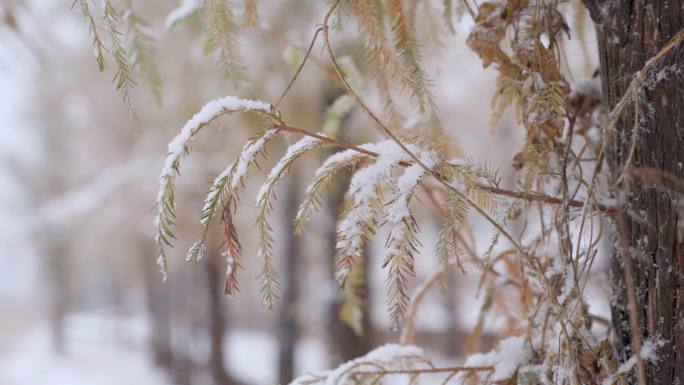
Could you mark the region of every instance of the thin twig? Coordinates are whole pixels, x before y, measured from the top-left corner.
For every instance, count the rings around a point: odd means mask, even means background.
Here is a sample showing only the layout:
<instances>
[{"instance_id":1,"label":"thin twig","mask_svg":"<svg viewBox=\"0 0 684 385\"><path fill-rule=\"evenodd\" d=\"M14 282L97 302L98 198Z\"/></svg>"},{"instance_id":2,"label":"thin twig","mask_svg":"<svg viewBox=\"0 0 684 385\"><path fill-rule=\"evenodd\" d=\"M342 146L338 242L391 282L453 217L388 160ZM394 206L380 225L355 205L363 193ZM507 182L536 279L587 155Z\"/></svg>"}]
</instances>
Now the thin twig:
<instances>
[{"instance_id":1,"label":"thin twig","mask_svg":"<svg viewBox=\"0 0 684 385\"><path fill-rule=\"evenodd\" d=\"M339 147L356 151L374 158L380 157L380 153L365 149L362 147L311 131L304 129L283 124L277 124L271 128L305 135L319 139L325 142ZM484 190L497 195L526 200L559 205L563 203L562 199L546 195L539 192L531 191L527 192L523 191L510 190L483 184L477 184L480 189ZM605 213L612 215L616 209L612 207L600 204L596 204L598 208ZM573 207L580 208L584 206L583 202L575 200L569 200L568 205ZM402 166L410 166L412 162L402 162ZM439 173L437 179L443 178Z\"/></svg>"},{"instance_id":2,"label":"thin twig","mask_svg":"<svg viewBox=\"0 0 684 385\"><path fill-rule=\"evenodd\" d=\"M308 48L304 46L298 44L292 41L286 37L282 34L274 30L257 24L254 28L264 33L274 40L278 41L284 45L295 49L299 51L303 54L306 54L308 52ZM326 64L322 58L313 53L313 51L310 51L309 56L309 60L313 61L316 64L328 75L335 81L339 81L338 80L333 70Z\"/></svg>"},{"instance_id":3,"label":"thin twig","mask_svg":"<svg viewBox=\"0 0 684 385\"><path fill-rule=\"evenodd\" d=\"M465 366L455 366L453 367L432 368L416 369L404 369L390 370L368 371L356 371L352 372L352 375L362 376L367 375L383 375L406 374L442 373L446 373L468 371L492 371L496 368L492 366L469 367Z\"/></svg>"},{"instance_id":4,"label":"thin twig","mask_svg":"<svg viewBox=\"0 0 684 385\"><path fill-rule=\"evenodd\" d=\"M473 9L470 5L468 1L469 0L461 0L461 1L465 6L466 10L473 20L475 20L477 16Z\"/></svg>"},{"instance_id":5,"label":"thin twig","mask_svg":"<svg viewBox=\"0 0 684 385\"><path fill-rule=\"evenodd\" d=\"M277 109L280 104L289 91L301 72L305 65L311 53L317 39L318 35L321 31L321 27L318 27L315 32L308 48L303 59L294 75L291 79L287 86L273 107Z\"/></svg>"},{"instance_id":6,"label":"thin twig","mask_svg":"<svg viewBox=\"0 0 684 385\"><path fill-rule=\"evenodd\" d=\"M383 133L395 142L399 147L403 151L428 173L434 177L441 184L467 203L481 216L499 231L516 249L522 255L534 259L534 256L529 255L507 230L505 229L484 210L465 194L449 183L434 170L426 165L412 152L402 142L397 135L390 130L367 105L354 90L344 76L330 44L328 20L339 4L338 0L330 7L323 20L323 27L324 45L330 57L336 72L339 78L343 83L347 91L355 100L369 115Z\"/></svg>"},{"instance_id":7,"label":"thin twig","mask_svg":"<svg viewBox=\"0 0 684 385\"><path fill-rule=\"evenodd\" d=\"M400 338L400 344L404 345L408 345L412 344L414 332L415 319L419 305L426 294L445 274L450 268L459 264L459 260L455 259L448 263L446 267L441 267L435 271L417 288L412 296L411 295L412 300L406 313L406 320Z\"/></svg>"}]
</instances>

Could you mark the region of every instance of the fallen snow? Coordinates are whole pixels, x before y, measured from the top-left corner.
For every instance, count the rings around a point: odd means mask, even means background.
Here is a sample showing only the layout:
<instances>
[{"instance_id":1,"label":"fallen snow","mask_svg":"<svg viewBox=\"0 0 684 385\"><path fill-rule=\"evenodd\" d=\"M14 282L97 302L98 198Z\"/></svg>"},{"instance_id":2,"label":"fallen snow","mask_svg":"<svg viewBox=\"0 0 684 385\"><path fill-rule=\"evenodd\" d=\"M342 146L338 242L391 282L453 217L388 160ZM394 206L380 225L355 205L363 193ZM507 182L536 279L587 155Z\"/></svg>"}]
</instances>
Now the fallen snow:
<instances>
[{"instance_id":1,"label":"fallen snow","mask_svg":"<svg viewBox=\"0 0 684 385\"><path fill-rule=\"evenodd\" d=\"M654 364L658 361L657 350L664 345L666 342L662 340L656 340L650 339L643 342L639 356L644 361L649 361ZM614 383L617 376L627 373L635 367L637 363L637 355L635 354L622 364L620 366L615 374L605 379L602 383L604 385L610 385Z\"/></svg>"},{"instance_id":2,"label":"fallen snow","mask_svg":"<svg viewBox=\"0 0 684 385\"><path fill-rule=\"evenodd\" d=\"M48 325L39 326L22 337L17 339L7 354L0 356L0 383L7 385L31 385L40 384L63 385L113 385L128 384L167 385L171 383L169 378L151 362L144 341L139 339L139 333L135 332L136 326L129 323L123 323L119 329L112 321L97 317L69 317L70 338L67 342L67 353L59 356L52 351L50 334ZM123 334L125 340L118 340L114 336Z\"/></svg>"},{"instance_id":3,"label":"fallen snow","mask_svg":"<svg viewBox=\"0 0 684 385\"><path fill-rule=\"evenodd\" d=\"M494 370L489 378L491 382L503 381L511 378L515 373L518 367L528 362L532 356L531 352L523 336L517 337L513 336L500 341L496 349L488 353L479 353L469 356L466 361L465 366L470 367L482 367L493 366Z\"/></svg>"},{"instance_id":4,"label":"fallen snow","mask_svg":"<svg viewBox=\"0 0 684 385\"><path fill-rule=\"evenodd\" d=\"M227 96L209 102L204 105L199 112L186 122L181 131L168 145L168 152L165 164L162 170L160 178L162 178L173 175L174 171L173 167L177 160L182 154L198 130L220 114L225 112L248 111L262 111L270 114L271 105L264 102L246 99L242 99L234 96Z\"/></svg>"},{"instance_id":5,"label":"fallen snow","mask_svg":"<svg viewBox=\"0 0 684 385\"><path fill-rule=\"evenodd\" d=\"M72 314L66 318L66 353L60 356L52 351L50 327L46 324L26 324L26 330L3 339L0 345L0 384L5 385L117 385L126 384L169 385L174 383L171 378L151 360L148 348L149 325L142 316L117 316L108 311L97 311ZM224 338L224 364L229 373L245 383L252 384L277 383L278 344L274 334L264 331L234 328ZM312 370L316 371L323 370L327 364L327 353L324 342L316 339L303 337L296 346L295 353L296 362L295 375L300 375ZM208 351L208 339L194 337L191 344L198 353ZM201 371L210 369L199 362Z\"/></svg>"},{"instance_id":6,"label":"fallen snow","mask_svg":"<svg viewBox=\"0 0 684 385\"><path fill-rule=\"evenodd\" d=\"M255 156L264 149L265 144L268 142L277 134L278 130L272 129L266 132L262 137L258 138L255 142L246 144L242 151L231 180L231 188L235 189L239 186L247 171L249 164L254 161Z\"/></svg>"},{"instance_id":7,"label":"fallen snow","mask_svg":"<svg viewBox=\"0 0 684 385\"><path fill-rule=\"evenodd\" d=\"M325 385L336 385L342 383L341 381L347 377L353 369L364 370L369 370L378 369L377 365L381 364L385 369L399 363L401 367L401 361L408 358L422 358L424 355L423 350L417 347L409 345L387 344L378 347L361 357L345 362L333 370L316 373L310 373L297 378L290 383L292 385L303 385L313 378L325 377Z\"/></svg>"},{"instance_id":8,"label":"fallen snow","mask_svg":"<svg viewBox=\"0 0 684 385\"><path fill-rule=\"evenodd\" d=\"M427 171L421 165L413 164L405 169L402 175L398 178L396 192L395 200L388 210L388 218L392 223L396 224L402 221L406 218L410 216L409 206L409 202L414 190ZM434 167L438 161L437 155L433 151L419 153L421 161L429 168Z\"/></svg>"}]
</instances>

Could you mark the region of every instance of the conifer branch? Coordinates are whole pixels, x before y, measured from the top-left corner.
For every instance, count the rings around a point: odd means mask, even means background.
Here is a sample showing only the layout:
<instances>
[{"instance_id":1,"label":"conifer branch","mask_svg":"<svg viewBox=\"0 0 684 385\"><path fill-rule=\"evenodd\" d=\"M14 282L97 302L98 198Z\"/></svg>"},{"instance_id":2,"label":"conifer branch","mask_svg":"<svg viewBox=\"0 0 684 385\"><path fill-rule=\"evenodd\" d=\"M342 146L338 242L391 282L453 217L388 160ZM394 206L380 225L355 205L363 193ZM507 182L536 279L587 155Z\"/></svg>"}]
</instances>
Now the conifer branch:
<instances>
[{"instance_id":1,"label":"conifer branch","mask_svg":"<svg viewBox=\"0 0 684 385\"><path fill-rule=\"evenodd\" d=\"M278 182L287 172L292 164L300 157L325 142L309 136L304 136L301 140L289 147L286 153L272 169L266 181L261 187L257 195L257 212L256 223L259 235L259 240L257 253L262 263L260 275L261 281L261 291L262 303L271 311L279 296L278 281L278 275L273 266L273 247L272 228L268 221L269 216L273 209L273 202L275 198L275 189Z\"/></svg>"},{"instance_id":2,"label":"conifer branch","mask_svg":"<svg viewBox=\"0 0 684 385\"><path fill-rule=\"evenodd\" d=\"M88 4L88 0L75 0L72 4L72 9L78 4L82 14L88 24L89 29L89 33L92 39L92 43L98 66L100 72L104 71L106 64L104 56L106 49L99 36L94 18L90 12Z\"/></svg>"},{"instance_id":3,"label":"conifer branch","mask_svg":"<svg viewBox=\"0 0 684 385\"><path fill-rule=\"evenodd\" d=\"M228 96L206 103L183 127L178 135L169 143L167 156L159 178L160 187L157 197L157 213L154 224L157 229L156 240L158 256L158 262L165 280L167 275L167 259L165 251L166 246L172 247L172 240L176 238L173 233L173 228L175 224L175 178L179 174L181 158L189 153L190 146L196 135L201 129L220 117L232 113L244 111L251 111L256 112L270 120L279 121L278 113L267 103Z\"/></svg>"},{"instance_id":4,"label":"conifer branch","mask_svg":"<svg viewBox=\"0 0 684 385\"><path fill-rule=\"evenodd\" d=\"M278 131L273 129L269 129L251 138L243 147L238 158L216 177L204 201L200 223L201 227L199 239L191 246L186 257L186 261L193 263L201 259L206 248L206 239L212 220L221 212L221 219L223 223L225 256L227 263L227 270L224 288L224 294L233 295L239 291L238 286L237 272L241 268L240 259L242 249L233 220L233 212L235 211L240 191L243 188L249 165L256 163L256 157L265 151L265 146L274 138Z\"/></svg>"},{"instance_id":5,"label":"conifer branch","mask_svg":"<svg viewBox=\"0 0 684 385\"><path fill-rule=\"evenodd\" d=\"M388 291L387 300L393 330L398 328L409 301L407 285L408 277L415 277L415 268L414 253L418 251L419 242L417 238L418 225L411 212L409 205L415 190L426 172L417 163L405 168L403 175L398 178L396 191L387 211L387 220L391 226L391 230L385 245L387 253L382 267L389 267L388 278ZM422 156L426 164L432 167L439 159L435 153L424 152Z\"/></svg>"},{"instance_id":6,"label":"conifer branch","mask_svg":"<svg viewBox=\"0 0 684 385\"><path fill-rule=\"evenodd\" d=\"M299 207L294 223L295 229L295 233L299 234L303 231L304 225L311 219L313 215L321 206L324 192L329 189L332 183L334 175L340 170L351 167L363 160L368 158L368 155L351 149L336 153L331 156L316 170L313 182L306 188L303 200Z\"/></svg>"},{"instance_id":7,"label":"conifer branch","mask_svg":"<svg viewBox=\"0 0 684 385\"><path fill-rule=\"evenodd\" d=\"M223 67L227 76L238 76L241 71L241 67L238 52L237 36L238 28L233 11L225 0L205 0L203 4L203 11L205 19L206 27L210 42L214 48L219 50L220 56L219 64Z\"/></svg>"},{"instance_id":8,"label":"conifer branch","mask_svg":"<svg viewBox=\"0 0 684 385\"><path fill-rule=\"evenodd\" d=\"M422 184L436 190L434 201L446 214L436 247L444 268L456 265L463 269L459 258L466 253L474 262L482 262L464 241L461 231L471 209L495 227L495 234L484 256L488 261L502 235L513 247L492 256L492 262L480 268L484 271L480 284L486 283L489 293L510 286L518 291L511 304L488 297L481 319L490 308L502 308L510 324L523 324L524 334L503 338L494 350L469 357L463 367L436 368L417 350L404 346L374 351L331 372L310 376L298 383L353 381L375 382L388 375L410 375L412 380L421 373L448 373L445 383L453 378L459 383L501 383L540 380L539 375L553 376L557 383L600 383L595 375L581 370L571 374L571 368L600 368L608 373L623 373L610 361L612 352L593 340L582 292L596 252L595 227L589 210L613 215L619 211L609 203L596 203L597 176L606 152L606 141L599 147L585 134L586 144L579 154L574 154L576 107L569 102L569 87L562 69L558 43L564 27L563 15L552 2L492 1L480 4L476 16L467 1L462 1L476 21L467 42L486 66L494 64L499 71L496 96L493 100L492 125L496 125L506 109L512 106L525 129L526 142L517 160L524 170L524 191L502 190L497 173L484 164L458 160L449 162L432 150L438 146L436 140L411 141L395 133L399 119L391 112L392 124L384 124L359 95L362 87L341 57L337 58L331 46L328 20L336 10L344 9L359 20L360 30L367 36L371 62L381 68L385 60L397 60L395 74L390 63L377 74L386 113L391 107L392 81L405 82L421 106L434 106L429 91L429 82L420 65L420 51L414 23L417 2L400 0L338 0L332 4L306 53L307 59L321 30L325 50L332 63L332 73L346 91L327 112L324 133L338 131L341 118L349 113L352 101L362 107L388 140L359 146L285 124L271 105L246 106L259 102L239 101L238 110L255 110L268 119L268 129L245 145L238 159L213 181L202 212L200 238L190 250L188 260L200 259L211 222L220 214L226 240L227 271L225 293L238 292L237 277L241 247L232 218L248 166L266 142L281 131L306 135L291 147L271 170L257 197L261 294L265 306L272 309L279 294L273 252L273 230L267 221L273 209L277 184L301 155L325 143L346 149L328 158L317 170L294 221L298 233L321 205L325 190L339 169L355 168L346 197L347 206L337 226L335 277L345 290L341 317L357 331L362 321L360 289L363 285L363 253L368 240L385 219L391 227L386 243L387 301L394 328L410 305L406 330L411 329L419 298L409 305L407 280L413 275L419 228L410 207L415 188ZM188 123L173 142L160 181L156 224L160 262L166 271L164 248L171 245L175 220L174 185L181 159L199 129L226 112L223 105ZM521 201L539 203L541 233L536 239L521 235L515 239L506 228L506 220L520 210ZM637 354L633 360L640 377L644 374L635 309L629 309ZM225 28L231 29L223 38L233 39L237 28L231 8L222 0L207 0L204 7L219 4L230 20ZM584 150L595 167L590 182L584 179L581 163ZM256 19L256 0L245 0L245 26ZM446 26L452 28L452 0L443 0ZM626 104L619 103L609 117L608 129L612 129ZM580 229L561 230L577 218L570 208L581 208ZM303 60L277 104L283 100L308 59ZM438 278L430 278L428 285L421 287L416 296L422 297ZM556 365L541 374L538 360ZM635 82L628 91L632 103L639 92ZM557 240L563 245L560 251L546 247ZM589 239L581 243L587 219ZM501 221L496 210L504 204L505 214ZM630 303L634 301L634 288L627 287ZM567 167L575 156L574 175ZM391 25L390 39L385 35L385 25ZM556 189L557 173L564 185ZM559 154L565 154L558 172ZM569 240L578 231L575 246ZM551 350L548 340L558 341ZM397 179L393 170L402 167ZM434 107L429 111L436 120ZM546 209L548 204L561 208ZM632 160L631 151L625 166ZM608 376L611 381L622 377ZM584 263L581 271L575 266Z\"/></svg>"},{"instance_id":9,"label":"conifer branch","mask_svg":"<svg viewBox=\"0 0 684 385\"><path fill-rule=\"evenodd\" d=\"M124 101L131 113L134 111L131 97L131 93L136 84L130 71L131 67L129 60L129 53L123 45L122 41L123 35L119 29L120 19L119 13L109 0L104 0L104 19L110 36L111 44L111 52L117 67L113 80L116 85L116 89L121 92Z\"/></svg>"},{"instance_id":10,"label":"conifer branch","mask_svg":"<svg viewBox=\"0 0 684 385\"><path fill-rule=\"evenodd\" d=\"M420 52L418 43L415 38L415 29L413 25L413 16L409 14L404 5L404 0L388 0L387 9L391 21L394 38L395 49L401 59L402 68L407 78L409 88L413 92L415 101L418 105L421 112L427 111L428 106L434 110L434 101L429 88L429 83L427 77L423 71L420 64Z\"/></svg>"},{"instance_id":11,"label":"conifer branch","mask_svg":"<svg viewBox=\"0 0 684 385\"><path fill-rule=\"evenodd\" d=\"M125 8L122 16L122 20L126 25L126 31L128 39L128 51L130 58L130 65L144 81L158 103L161 103L161 80L154 57L155 53L155 40L152 36L148 22L140 17L135 11L133 5L133 0L125 0L124 3Z\"/></svg>"},{"instance_id":12,"label":"conifer branch","mask_svg":"<svg viewBox=\"0 0 684 385\"><path fill-rule=\"evenodd\" d=\"M460 257L465 254L460 236L458 234L466 220L468 211L468 204L463 201L457 194L449 193L447 200L446 216L442 227L438 235L437 246L437 253L440 262L445 270L446 270L450 260L456 260L460 269L464 274L465 272Z\"/></svg>"},{"instance_id":13,"label":"conifer branch","mask_svg":"<svg viewBox=\"0 0 684 385\"><path fill-rule=\"evenodd\" d=\"M356 172L352 177L347 194L347 200L350 206L340 217L341 221L338 223L336 248L337 252L335 275L337 281L342 287L355 261L362 257L366 241L374 235L383 209L384 201L382 191L390 178L392 169L407 159L404 154L396 151L398 147L391 141L385 141L373 146L380 154L374 163Z\"/></svg>"},{"instance_id":14,"label":"conifer branch","mask_svg":"<svg viewBox=\"0 0 684 385\"><path fill-rule=\"evenodd\" d=\"M564 203L563 199L549 196L540 192L532 191L521 191L511 190L480 183L476 188L501 196L529 201L559 205ZM357 146L353 144L328 137L303 129L283 124L278 124L273 127L279 130L307 135L323 140L330 144L347 149L375 158L379 156L380 154L371 150L369 146ZM605 204L597 203L596 207L603 212L611 215L616 211L614 207ZM585 204L581 201L575 200L566 201L570 207L583 208ZM402 166L407 166L411 164L411 161L401 163ZM438 180L444 176L440 176Z\"/></svg>"}]
</instances>

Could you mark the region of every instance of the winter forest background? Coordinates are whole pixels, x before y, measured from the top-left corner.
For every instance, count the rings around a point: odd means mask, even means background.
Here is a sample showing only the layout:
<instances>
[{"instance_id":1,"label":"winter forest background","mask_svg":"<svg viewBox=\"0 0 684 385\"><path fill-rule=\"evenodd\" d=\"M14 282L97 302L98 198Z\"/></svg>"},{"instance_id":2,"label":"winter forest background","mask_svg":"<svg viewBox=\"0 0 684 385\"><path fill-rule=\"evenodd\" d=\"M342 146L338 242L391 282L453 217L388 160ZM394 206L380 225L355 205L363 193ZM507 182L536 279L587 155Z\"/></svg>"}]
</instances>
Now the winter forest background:
<instances>
[{"instance_id":1,"label":"winter forest background","mask_svg":"<svg viewBox=\"0 0 684 385\"><path fill-rule=\"evenodd\" d=\"M88 3L94 15L102 14L102 1L2 0L0 12L0 385L62 384L285 384L297 377L335 367L386 343L397 343L404 318L388 311L387 276L384 260L393 226L384 224L364 248L365 260L355 271L366 276L366 287L350 297L341 291L334 275L337 219L352 173L338 174L303 233L295 237L291 224L315 171L336 149L326 148L305 154L280 181L271 217L273 258L280 280L280 297L270 312L264 305L259 227L255 199L273 166L300 137L293 134L272 142L257 168L252 166L232 219L242 245L239 294L224 295L226 268L221 221L207 232L205 256L192 265L185 262L186 252L196 241L204 199L213 180L238 156L250 137L264 131L263 121L246 113L219 118L195 140L175 182L176 221L174 247L165 247L169 279L164 283L157 264L158 248L155 243L159 177L172 141L189 119L209 101L230 95L276 103L302 62L313 35L334 2L315 0L258 1L258 20L239 30L239 65L220 65L225 58L208 38L199 1L134 0L136 15L146 20L152 61L130 68L144 74L122 87L113 47L107 37L106 17L94 20L105 45L106 68L100 72L82 3ZM522 321L544 316L526 312L536 297L523 298L520 306L512 293L529 278L515 276L510 245L487 220L472 210L466 214L461 241L470 251L461 256L464 272L452 263L439 283L427 290L414 319L413 345L420 346L436 368L484 362L502 382L517 371L518 383L545 383L538 366L547 361L533 348L539 337ZM427 76L435 114L418 113L411 91L392 85L399 120L392 123L409 138L427 134L420 128L441 121L441 140L458 148L458 158L498 172L497 186L510 191L528 189L522 152L531 139L515 107L503 109L493 125L492 96L506 92L495 69L483 67L482 53L469 48L465 40L477 27L468 1L417 1L411 22L420 47L420 68ZM286 124L356 144L383 140L372 119L345 93L319 37L307 62L278 109ZM581 1L539 2L557 8L564 27L540 40L563 60L558 70L568 82L568 98L582 94L597 112L600 98L598 45L592 20ZM387 112L387 98L368 59L365 31L352 18L336 15L330 32L346 78L356 86L371 110ZM609 258L615 247L610 237L577 246L591 262L578 297L589 331L579 337L601 341L611 326ZM427 279L434 281L442 265L435 253L445 215L436 208L445 198L417 188L410 208L418 227L414 274L406 283L408 294L417 292ZM543 207L515 203L490 210L525 247L557 217ZM595 151L600 145L600 112L591 113L582 141ZM613 362L595 371L610 384L635 367L635 357L628 369ZM570 217L569 234L600 233L607 219L590 215L591 230L578 229L577 217ZM542 254L560 254L563 247L555 235L544 235L534 250ZM473 380L436 374L419 377L423 383ZM554 195L557 186L539 176L532 189ZM681 76L681 69L659 70L659 80ZM610 209L615 201L606 192L596 205ZM550 257L547 277L565 269ZM237 17L242 17L243 1L232 1ZM561 279L558 298L571 296ZM648 347L664 343L657 338L643 340ZM127 10L131 0L111 2ZM576 200L591 193L581 185ZM121 31L122 41L128 45L129 31ZM478 268L492 269L486 280ZM473 353L495 351L476 360ZM567 357L557 359L559 365L571 365ZM537 357L525 364L517 356ZM557 383L579 383L577 378ZM145 73L145 65L157 67Z\"/></svg>"}]
</instances>

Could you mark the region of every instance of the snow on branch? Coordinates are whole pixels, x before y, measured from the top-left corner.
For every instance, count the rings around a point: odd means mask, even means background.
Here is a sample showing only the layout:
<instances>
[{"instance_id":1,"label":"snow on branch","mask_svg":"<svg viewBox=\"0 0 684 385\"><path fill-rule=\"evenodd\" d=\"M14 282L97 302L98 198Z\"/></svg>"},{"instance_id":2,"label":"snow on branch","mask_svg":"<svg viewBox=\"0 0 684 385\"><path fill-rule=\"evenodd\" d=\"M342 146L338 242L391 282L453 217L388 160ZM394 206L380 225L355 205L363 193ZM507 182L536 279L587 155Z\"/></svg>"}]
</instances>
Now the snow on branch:
<instances>
[{"instance_id":1,"label":"snow on branch","mask_svg":"<svg viewBox=\"0 0 684 385\"><path fill-rule=\"evenodd\" d=\"M274 129L270 129L250 139L243 147L238 158L233 162L220 174L214 180L204 201L200 223L201 227L199 239L194 243L188 252L186 260L190 262L196 262L201 259L206 248L206 236L212 221L220 210L224 227L225 254L227 261L228 268L224 290L226 294L233 294L238 291L237 280L237 272L240 265L239 260L241 247L232 218L241 188L243 187L249 165L256 162L257 155L264 152L266 144L279 132Z\"/></svg>"},{"instance_id":2,"label":"snow on branch","mask_svg":"<svg viewBox=\"0 0 684 385\"><path fill-rule=\"evenodd\" d=\"M389 267L387 302L394 330L397 329L410 300L407 291L407 276L415 276L414 261L414 254L417 250L419 243L417 238L418 226L411 212L409 205L415 189L426 173L425 169L420 165L414 164L405 169L403 174L397 180L396 192L387 212L387 217L391 230L385 245L387 251L383 266ZM423 151L419 156L424 165L430 168L434 167L439 161L437 154L431 151Z\"/></svg>"},{"instance_id":3,"label":"snow on branch","mask_svg":"<svg viewBox=\"0 0 684 385\"><path fill-rule=\"evenodd\" d=\"M644 342L637 357L636 353L632 356L620 366L615 373L605 379L602 383L602 385L613 385L623 378L636 366L639 359L653 363L657 363L658 361L657 350L666 344L666 341L655 339L650 339Z\"/></svg>"},{"instance_id":4,"label":"snow on branch","mask_svg":"<svg viewBox=\"0 0 684 385\"><path fill-rule=\"evenodd\" d=\"M250 111L258 113L272 120L278 120L271 105L267 103L230 96L226 96L209 102L184 125L180 132L168 145L168 152L159 179L160 187L157 198L157 215L154 222L157 229L156 239L158 254L158 262L165 280L167 273L167 264L165 250L166 246L173 246L171 241L175 238L172 229L175 224L175 178L179 173L180 163L183 156L189 153L189 148L197 133L204 127L219 117L236 112Z\"/></svg>"},{"instance_id":5,"label":"snow on branch","mask_svg":"<svg viewBox=\"0 0 684 385\"><path fill-rule=\"evenodd\" d=\"M261 295L263 304L270 310L274 307L275 301L279 298L278 276L273 264L273 247L272 228L268 222L268 218L273 208L273 201L275 197L275 189L278 182L287 172L289 168L296 160L307 152L325 143L325 142L317 138L306 136L289 147L286 153L272 169L266 181L261 187L257 195L257 217L256 222L259 233L258 256L262 263L260 275L261 281Z\"/></svg>"},{"instance_id":6,"label":"snow on branch","mask_svg":"<svg viewBox=\"0 0 684 385\"><path fill-rule=\"evenodd\" d=\"M336 247L337 252L335 277L338 282L343 285L356 259L361 257L364 249L365 242L374 235L378 224L379 217L382 212L384 202L382 194L382 187L389 181L393 168L403 162L410 160L409 156L392 140L387 140L377 144L373 150L379 154L374 163L356 172L352 178L347 193L347 198L352 207L342 215L341 220L338 224Z\"/></svg>"},{"instance_id":7,"label":"snow on branch","mask_svg":"<svg viewBox=\"0 0 684 385\"><path fill-rule=\"evenodd\" d=\"M510 379L514 376L521 365L528 363L532 356L532 352L524 336L517 337L513 336L500 341L496 349L488 353L477 353L468 357L464 366L482 367L493 366L495 370L491 373L462 372L458 374L455 379L457 384L464 384L468 383L468 377L476 376L481 377L479 383L493 383ZM487 380L483 379L486 375Z\"/></svg>"},{"instance_id":8,"label":"snow on branch","mask_svg":"<svg viewBox=\"0 0 684 385\"><path fill-rule=\"evenodd\" d=\"M320 209L324 193L330 188L334 175L342 169L351 167L361 161L369 158L369 155L357 151L352 149L348 149L334 154L327 159L316 171L312 183L305 189L304 199L300 205L294 222L296 233L301 233L306 223L311 220L314 213ZM365 150L371 150L375 145L371 143L358 146Z\"/></svg>"},{"instance_id":9,"label":"snow on branch","mask_svg":"<svg viewBox=\"0 0 684 385\"><path fill-rule=\"evenodd\" d=\"M381 373L393 369L402 369L407 367L414 363L423 363L428 361L424 356L423 350L417 347L408 345L388 344L376 348L363 356L344 363L333 370L315 374L308 374L295 379L289 385L308 385L317 383L327 385L334 385L352 383L357 383L355 378L356 372L367 371L380 373L380 376L373 374L373 377L381 377Z\"/></svg>"}]
</instances>

